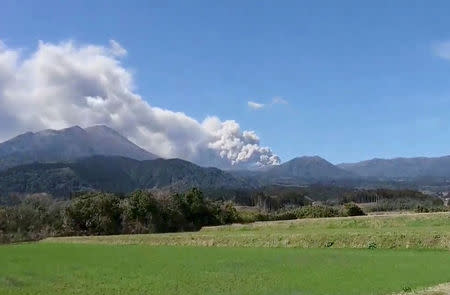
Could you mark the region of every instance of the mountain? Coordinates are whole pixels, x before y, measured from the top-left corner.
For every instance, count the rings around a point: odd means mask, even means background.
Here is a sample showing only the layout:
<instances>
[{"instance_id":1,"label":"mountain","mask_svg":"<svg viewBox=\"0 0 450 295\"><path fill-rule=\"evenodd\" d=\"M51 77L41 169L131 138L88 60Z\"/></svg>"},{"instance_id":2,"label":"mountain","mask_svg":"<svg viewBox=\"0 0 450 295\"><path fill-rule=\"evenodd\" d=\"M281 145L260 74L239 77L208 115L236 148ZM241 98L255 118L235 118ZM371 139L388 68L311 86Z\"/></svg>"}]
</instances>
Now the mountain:
<instances>
[{"instance_id":1,"label":"mountain","mask_svg":"<svg viewBox=\"0 0 450 295\"><path fill-rule=\"evenodd\" d=\"M66 197L78 191L97 190L110 192L125 193L140 189L166 189L174 191L183 191L195 187L203 189L242 188L249 185L243 180L216 168L205 168L180 159L159 159L142 161L116 156L94 156L73 162L61 163L36 163L14 167L0 173L0 194L7 194L12 192L23 193L32 193L45 192L50 193L57 197Z\"/></svg>"},{"instance_id":2,"label":"mountain","mask_svg":"<svg viewBox=\"0 0 450 295\"><path fill-rule=\"evenodd\" d=\"M443 178L450 178L450 156L443 156L445 157L428 158L424 157L410 158L380 159L375 159L354 163L345 163L337 165L340 168L358 175L362 177L366 177L383 179L416 178L428 177Z\"/></svg>"},{"instance_id":3,"label":"mountain","mask_svg":"<svg viewBox=\"0 0 450 295\"><path fill-rule=\"evenodd\" d=\"M352 173L342 169L332 164L319 156L304 156L295 158L287 162L262 172L266 179L271 179L276 182L295 183L299 180L306 182L312 182L353 178L356 176Z\"/></svg>"},{"instance_id":4,"label":"mountain","mask_svg":"<svg viewBox=\"0 0 450 295\"><path fill-rule=\"evenodd\" d=\"M50 191L69 196L74 190L95 189L115 191L129 191L138 188L186 188L194 186L208 188L250 188L276 184L281 185L308 185L316 183L362 187L369 186L398 187L401 183L410 187L416 185L423 187L429 185L437 186L448 185L447 180L450 180L450 156L434 158L412 158L376 159L355 163L346 163L335 165L318 156L306 156L295 158L280 165L249 170L231 170L226 172L213 168L204 168L182 160L156 160L157 156L141 148L111 128L100 125L83 129L77 126L59 130L44 130L36 133L30 132L18 136L0 144L0 173L0 191L37 191Z\"/></svg>"},{"instance_id":5,"label":"mountain","mask_svg":"<svg viewBox=\"0 0 450 295\"><path fill-rule=\"evenodd\" d=\"M51 163L72 161L82 158L97 155L114 156L122 156L139 160L146 160L158 158L157 156L139 147L114 130L108 127L99 125L84 129L78 126L68 128L60 130L45 130L35 133L29 132L16 137L0 144L0 170L20 165L37 162L44 163Z\"/></svg>"}]
</instances>

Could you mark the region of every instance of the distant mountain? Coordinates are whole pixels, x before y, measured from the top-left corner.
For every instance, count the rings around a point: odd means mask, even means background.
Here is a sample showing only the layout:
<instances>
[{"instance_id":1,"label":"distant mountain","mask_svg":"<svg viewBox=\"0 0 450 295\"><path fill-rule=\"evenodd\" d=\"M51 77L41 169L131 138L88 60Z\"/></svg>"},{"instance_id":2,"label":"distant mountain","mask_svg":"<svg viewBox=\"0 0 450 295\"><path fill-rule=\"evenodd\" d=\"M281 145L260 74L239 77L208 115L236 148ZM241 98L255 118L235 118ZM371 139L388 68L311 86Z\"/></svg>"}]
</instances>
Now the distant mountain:
<instances>
[{"instance_id":1,"label":"distant mountain","mask_svg":"<svg viewBox=\"0 0 450 295\"><path fill-rule=\"evenodd\" d=\"M326 180L334 180L350 178L354 178L355 175L332 164L319 156L304 156L302 157L295 158L287 162L262 172L266 179L271 179L275 182L295 183L301 180L308 183Z\"/></svg>"},{"instance_id":2,"label":"distant mountain","mask_svg":"<svg viewBox=\"0 0 450 295\"><path fill-rule=\"evenodd\" d=\"M450 178L450 156L443 156L445 157L428 158L424 157L410 158L380 159L375 159L354 163L347 163L339 164L338 167L363 177L386 179L413 178L429 177Z\"/></svg>"},{"instance_id":3,"label":"distant mountain","mask_svg":"<svg viewBox=\"0 0 450 295\"><path fill-rule=\"evenodd\" d=\"M95 126L84 129L77 126L59 130L46 130L34 133L30 132L21 135L0 144L0 170L20 165L37 162L44 163L52 163L72 161L82 158L96 155L115 156L122 156L139 160L146 160L158 158L157 156L139 147L114 130L105 126Z\"/></svg>"},{"instance_id":4,"label":"distant mountain","mask_svg":"<svg viewBox=\"0 0 450 295\"><path fill-rule=\"evenodd\" d=\"M166 189L174 191L182 191L196 187L203 189L240 188L246 188L250 186L243 180L216 168L205 168L180 159L159 159L142 161L116 156L95 156L78 160L71 163L35 163L11 168L0 173L0 194L5 194L13 192L22 193L32 193L45 192L50 193L57 197L66 197L75 192L90 190L98 190L110 192L126 193L139 189Z\"/></svg>"},{"instance_id":5,"label":"distant mountain","mask_svg":"<svg viewBox=\"0 0 450 295\"><path fill-rule=\"evenodd\" d=\"M126 192L139 188L160 188L181 189L195 186L214 189L229 188L252 188L270 185L309 185L319 183L327 185L336 185L352 187L426 187L431 185L435 187L450 186L450 156L431 158L422 157L418 158L375 159L354 163L346 163L335 165L318 156L308 156L298 157L277 166L269 166L248 170L232 170L225 172L215 168L204 168L182 160L156 160L157 156L141 148L111 128L100 125L84 129L76 126L60 130L45 130L35 133L31 132L25 133L0 144L0 193L14 190L26 192L52 192L68 196L75 191L89 189L98 189L108 191ZM204 165L211 165L212 161L205 161Z\"/></svg>"}]
</instances>

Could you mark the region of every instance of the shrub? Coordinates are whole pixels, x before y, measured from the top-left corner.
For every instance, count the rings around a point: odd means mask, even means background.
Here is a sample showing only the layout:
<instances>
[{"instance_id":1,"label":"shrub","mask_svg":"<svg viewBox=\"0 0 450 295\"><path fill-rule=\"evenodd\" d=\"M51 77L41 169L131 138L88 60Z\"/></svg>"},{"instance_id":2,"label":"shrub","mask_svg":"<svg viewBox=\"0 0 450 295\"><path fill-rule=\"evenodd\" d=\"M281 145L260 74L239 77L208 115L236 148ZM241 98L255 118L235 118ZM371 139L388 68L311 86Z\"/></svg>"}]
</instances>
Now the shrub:
<instances>
[{"instance_id":1,"label":"shrub","mask_svg":"<svg viewBox=\"0 0 450 295\"><path fill-rule=\"evenodd\" d=\"M240 211L237 212L238 216L238 222L243 223L251 223L257 221L266 221L270 220L269 215L268 213L263 213L259 211L238 210Z\"/></svg>"},{"instance_id":2,"label":"shrub","mask_svg":"<svg viewBox=\"0 0 450 295\"><path fill-rule=\"evenodd\" d=\"M197 230L206 225L221 225L240 221L240 217L232 203L212 202L204 198L202 192L196 188L186 193L170 195L155 195L147 191L137 191L127 196L120 197L116 195L96 192L85 193L67 202L58 202L44 195L27 197L18 204L0 209L0 243L15 241L34 240L56 235L104 235L126 233L170 232L192 230Z\"/></svg>"},{"instance_id":3,"label":"shrub","mask_svg":"<svg viewBox=\"0 0 450 295\"><path fill-rule=\"evenodd\" d=\"M297 218L316 218L333 217L337 217L340 215L338 210L334 207L318 205L313 205L315 206L308 206L302 207L296 211L296 214Z\"/></svg>"},{"instance_id":4,"label":"shrub","mask_svg":"<svg viewBox=\"0 0 450 295\"><path fill-rule=\"evenodd\" d=\"M227 202L218 206L217 219L218 220L220 224L228 224L233 223L241 221L240 220L239 214L234 206L231 202Z\"/></svg>"},{"instance_id":5,"label":"shrub","mask_svg":"<svg viewBox=\"0 0 450 295\"><path fill-rule=\"evenodd\" d=\"M149 233L158 231L161 226L161 210L159 201L149 192L139 190L133 193L126 199L122 203L122 231L125 233Z\"/></svg>"},{"instance_id":6,"label":"shrub","mask_svg":"<svg viewBox=\"0 0 450 295\"><path fill-rule=\"evenodd\" d=\"M121 213L120 200L116 195L101 193L88 193L72 201L65 211L67 230L76 234L90 234L103 235L116 234L121 232Z\"/></svg>"},{"instance_id":7,"label":"shrub","mask_svg":"<svg viewBox=\"0 0 450 295\"><path fill-rule=\"evenodd\" d=\"M362 209L357 205L354 203L346 203L343 208L344 210L343 215L348 216L362 216L366 215Z\"/></svg>"},{"instance_id":8,"label":"shrub","mask_svg":"<svg viewBox=\"0 0 450 295\"><path fill-rule=\"evenodd\" d=\"M219 222L210 203L205 200L202 192L195 188L190 191L184 194L176 194L171 197L175 205L186 219L186 223L183 230L195 230L200 228L205 225L212 225L219 224Z\"/></svg>"},{"instance_id":9,"label":"shrub","mask_svg":"<svg viewBox=\"0 0 450 295\"><path fill-rule=\"evenodd\" d=\"M425 199L421 200L411 198L389 199L381 199L367 210L374 211L384 211L407 210L418 210L420 207L423 213L432 208L443 208L443 204L441 200L437 198L432 198L430 197Z\"/></svg>"},{"instance_id":10,"label":"shrub","mask_svg":"<svg viewBox=\"0 0 450 295\"><path fill-rule=\"evenodd\" d=\"M272 215L271 221L272 220L290 220L297 219L297 215L295 210L283 210Z\"/></svg>"},{"instance_id":11,"label":"shrub","mask_svg":"<svg viewBox=\"0 0 450 295\"><path fill-rule=\"evenodd\" d=\"M418 205L415 210L415 212L420 213L428 213L429 211L429 209L421 205Z\"/></svg>"},{"instance_id":12,"label":"shrub","mask_svg":"<svg viewBox=\"0 0 450 295\"><path fill-rule=\"evenodd\" d=\"M446 212L450 210L450 207L439 206L437 207L427 207L419 205L419 206L416 207L415 212L417 213L421 213L438 212Z\"/></svg>"},{"instance_id":13,"label":"shrub","mask_svg":"<svg viewBox=\"0 0 450 295\"><path fill-rule=\"evenodd\" d=\"M54 202L49 196L43 195L30 195L25 198L17 205L9 207L0 208L0 242L30 241L40 239L52 235L62 234L63 217L62 213L63 209L63 202Z\"/></svg>"},{"instance_id":14,"label":"shrub","mask_svg":"<svg viewBox=\"0 0 450 295\"><path fill-rule=\"evenodd\" d=\"M6 209L0 207L0 245L1 243L5 243L7 242L6 238L7 222L7 218Z\"/></svg>"}]
</instances>

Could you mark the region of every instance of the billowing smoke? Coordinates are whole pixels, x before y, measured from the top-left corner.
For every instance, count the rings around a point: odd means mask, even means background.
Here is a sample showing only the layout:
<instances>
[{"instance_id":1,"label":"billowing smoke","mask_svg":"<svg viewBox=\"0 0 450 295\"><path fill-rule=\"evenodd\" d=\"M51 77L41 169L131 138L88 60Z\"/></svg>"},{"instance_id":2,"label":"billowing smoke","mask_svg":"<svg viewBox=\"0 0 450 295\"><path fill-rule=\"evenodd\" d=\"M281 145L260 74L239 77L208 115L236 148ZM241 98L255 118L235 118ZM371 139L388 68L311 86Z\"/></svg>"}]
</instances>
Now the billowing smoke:
<instances>
[{"instance_id":1,"label":"billowing smoke","mask_svg":"<svg viewBox=\"0 0 450 295\"><path fill-rule=\"evenodd\" d=\"M112 40L109 46L85 45L81 46L69 41L57 44L40 42L35 52L23 58L18 50L8 48L5 44L0 42L0 140L5 140L21 132L52 128L57 129L77 125L86 127L91 125L104 124L116 129L135 143L160 156L169 158L177 157L205 165L217 165L227 167L245 165L274 165L281 161L269 148L259 146L259 139L253 131L241 131L239 124L234 121L222 121L216 117L209 117L200 122L182 113L154 107L144 100L134 91L132 74L121 65L120 58L126 55L127 51L117 42Z\"/></svg>"}]
</instances>

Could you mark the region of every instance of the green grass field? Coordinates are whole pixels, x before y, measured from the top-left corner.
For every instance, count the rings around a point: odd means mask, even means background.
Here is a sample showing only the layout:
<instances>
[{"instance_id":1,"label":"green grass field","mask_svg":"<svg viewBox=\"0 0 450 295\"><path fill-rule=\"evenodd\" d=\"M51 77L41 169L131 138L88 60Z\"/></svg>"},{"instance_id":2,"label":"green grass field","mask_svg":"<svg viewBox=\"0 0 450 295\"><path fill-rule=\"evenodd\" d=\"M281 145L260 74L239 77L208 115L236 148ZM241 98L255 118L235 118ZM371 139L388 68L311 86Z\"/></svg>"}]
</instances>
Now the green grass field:
<instances>
[{"instance_id":1,"label":"green grass field","mask_svg":"<svg viewBox=\"0 0 450 295\"><path fill-rule=\"evenodd\" d=\"M305 219L298 220L271 222L260 222L244 225L237 225L203 228L200 232L164 234L79 237L49 239L45 242L56 242L108 244L130 244L200 246L251 247L286 247L319 248L329 247L336 248L365 248L375 244L377 248L392 249L445 249L450 250L450 212L444 213L416 214L404 214L342 218Z\"/></svg>"},{"instance_id":2,"label":"green grass field","mask_svg":"<svg viewBox=\"0 0 450 295\"><path fill-rule=\"evenodd\" d=\"M39 243L35 244L12 245L0 247L0 294L216 294L340 294L344 295L379 294L388 294L401 291L403 287L417 289L450 281L450 256L447 251L407 250L315 249L182 247L157 246L56 244Z\"/></svg>"},{"instance_id":3,"label":"green grass field","mask_svg":"<svg viewBox=\"0 0 450 295\"><path fill-rule=\"evenodd\" d=\"M223 294L336 295L393 294L409 289L418 290L450 281L450 213L404 214L347 218L310 219L203 228L200 232L188 233L86 237L52 238L36 243L0 246L0 294L188 294ZM450 294L446 292L426 294ZM450 290L447 284L444 290Z\"/></svg>"}]
</instances>

